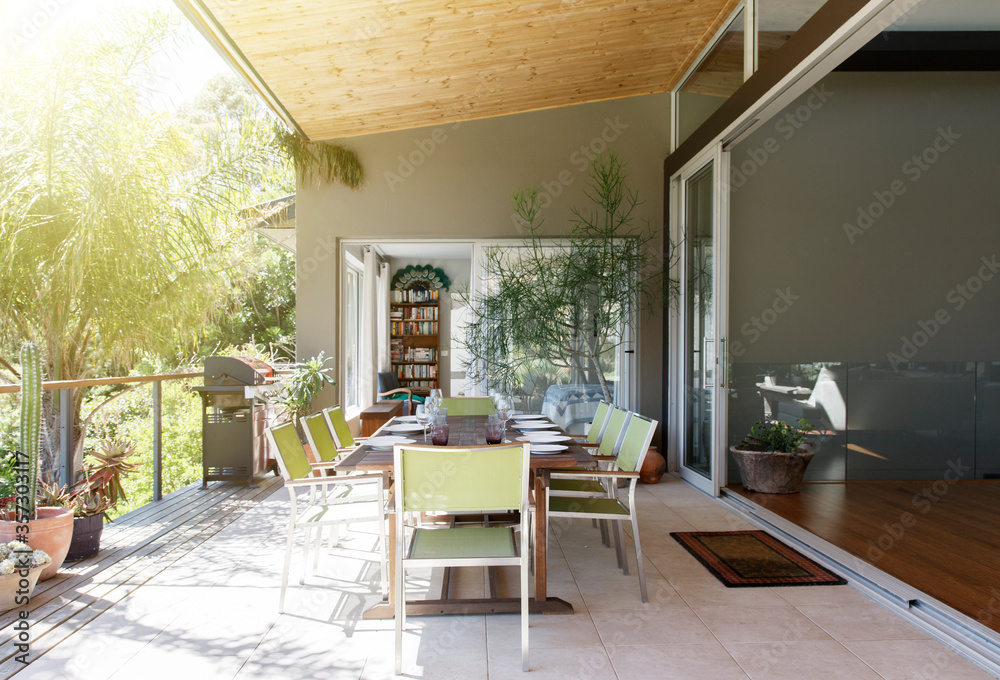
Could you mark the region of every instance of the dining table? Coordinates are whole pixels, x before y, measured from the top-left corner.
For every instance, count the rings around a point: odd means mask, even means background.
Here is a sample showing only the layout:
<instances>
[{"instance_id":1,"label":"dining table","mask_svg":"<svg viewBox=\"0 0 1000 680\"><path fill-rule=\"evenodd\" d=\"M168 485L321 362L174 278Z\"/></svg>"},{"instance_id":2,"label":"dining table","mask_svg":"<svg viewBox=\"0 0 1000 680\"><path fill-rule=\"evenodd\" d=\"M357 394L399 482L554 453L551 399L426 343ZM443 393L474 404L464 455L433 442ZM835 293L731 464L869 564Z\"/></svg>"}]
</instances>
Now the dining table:
<instances>
[{"instance_id":1,"label":"dining table","mask_svg":"<svg viewBox=\"0 0 1000 680\"><path fill-rule=\"evenodd\" d=\"M566 448L562 451L531 455L529 464L531 500L534 510L534 556L533 561L534 593L529 602L530 612L549 614L574 614L573 606L564 600L547 596L547 522L546 493L552 469L578 468L593 469L598 466L597 460L573 438L562 443ZM449 571L445 570L440 599L407 600L406 615L424 615L514 613L520 612L520 597L503 598L498 596L495 579L491 577L490 597L474 599L456 599L448 597ZM337 463L336 470L344 472L380 472L385 476L391 499L394 458L392 448L375 448L363 442ZM449 434L448 447L484 446L488 416L448 416ZM395 577L394 571L395 539L394 506L390 503L388 540L390 584L388 597L365 612L364 619L385 619L394 617ZM402 423L406 419L394 418L383 425L373 436L391 435L393 427ZM510 424L506 432L507 441L515 440L522 434ZM408 435L416 444L424 445L422 432ZM550 432L566 435L560 428L554 427ZM537 418L534 423L548 422Z\"/></svg>"}]
</instances>

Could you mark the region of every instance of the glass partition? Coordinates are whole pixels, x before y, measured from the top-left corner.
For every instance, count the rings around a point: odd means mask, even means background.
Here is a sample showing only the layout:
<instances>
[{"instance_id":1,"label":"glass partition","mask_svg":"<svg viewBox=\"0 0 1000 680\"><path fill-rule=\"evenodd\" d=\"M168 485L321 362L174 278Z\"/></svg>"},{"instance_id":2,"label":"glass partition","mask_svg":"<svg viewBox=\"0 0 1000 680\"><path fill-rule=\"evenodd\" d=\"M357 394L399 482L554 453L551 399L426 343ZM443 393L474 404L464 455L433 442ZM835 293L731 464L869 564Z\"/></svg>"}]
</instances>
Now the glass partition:
<instances>
[{"instance_id":1,"label":"glass partition","mask_svg":"<svg viewBox=\"0 0 1000 680\"><path fill-rule=\"evenodd\" d=\"M711 50L678 90L677 101L677 144L681 143L719 108L744 82L744 11L741 10L725 30Z\"/></svg>"},{"instance_id":2,"label":"glass partition","mask_svg":"<svg viewBox=\"0 0 1000 680\"><path fill-rule=\"evenodd\" d=\"M768 417L792 423L804 418L812 427L817 454L807 471L805 481L845 481L938 480L949 470L963 478L1000 478L1000 362L923 362L893 366L887 363L818 362L793 364L734 363L731 369L728 427L730 445L737 444L754 422ZM739 480L735 464L730 460L729 480Z\"/></svg>"}]
</instances>

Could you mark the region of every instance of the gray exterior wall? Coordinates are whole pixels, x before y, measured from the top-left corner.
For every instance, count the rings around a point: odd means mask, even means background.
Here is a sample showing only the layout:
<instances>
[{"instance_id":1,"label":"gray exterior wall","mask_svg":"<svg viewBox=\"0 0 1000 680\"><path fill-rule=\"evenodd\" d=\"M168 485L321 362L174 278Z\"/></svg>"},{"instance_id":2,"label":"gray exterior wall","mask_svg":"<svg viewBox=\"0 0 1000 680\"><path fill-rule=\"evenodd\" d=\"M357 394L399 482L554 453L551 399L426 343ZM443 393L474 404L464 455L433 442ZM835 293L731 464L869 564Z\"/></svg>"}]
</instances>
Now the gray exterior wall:
<instances>
[{"instance_id":1,"label":"gray exterior wall","mask_svg":"<svg viewBox=\"0 0 1000 680\"><path fill-rule=\"evenodd\" d=\"M510 195L515 188L537 185L553 200L543 211L545 234L557 235L566 231L572 205L584 205L583 190L588 167L587 157L611 147L627 161L631 184L645 203L639 213L662 227L663 201L662 163L669 150L669 96L652 95L442 126L352 138L345 143L357 151L368 176L367 184L356 193L340 186L299 187L297 198L297 244L298 356L308 358L321 350L338 357L339 240L361 238L376 242L381 239L520 239L522 235L511 220ZM662 354L662 315L643 319L640 335L639 406L644 413L657 418L661 408ZM337 395L327 394L319 401L336 403Z\"/></svg>"}]
</instances>

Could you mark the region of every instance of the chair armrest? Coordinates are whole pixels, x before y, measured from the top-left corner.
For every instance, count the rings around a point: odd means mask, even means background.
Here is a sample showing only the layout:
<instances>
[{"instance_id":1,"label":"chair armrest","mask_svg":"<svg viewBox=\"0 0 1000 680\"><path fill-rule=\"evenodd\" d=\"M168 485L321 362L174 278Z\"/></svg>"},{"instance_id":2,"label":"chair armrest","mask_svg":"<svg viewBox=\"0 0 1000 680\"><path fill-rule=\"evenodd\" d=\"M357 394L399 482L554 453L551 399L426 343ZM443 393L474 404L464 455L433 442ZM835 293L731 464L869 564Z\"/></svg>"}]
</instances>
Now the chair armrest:
<instances>
[{"instance_id":1,"label":"chair armrest","mask_svg":"<svg viewBox=\"0 0 1000 680\"><path fill-rule=\"evenodd\" d=\"M591 457L599 461L613 461L618 460L616 456L597 454L591 454Z\"/></svg>"},{"instance_id":2,"label":"chair armrest","mask_svg":"<svg viewBox=\"0 0 1000 680\"><path fill-rule=\"evenodd\" d=\"M637 472L619 470L597 471L576 471L556 472L554 469L550 474L550 478L555 479L571 479L576 478L589 479L612 478L624 478L628 479L633 478L639 479L639 473Z\"/></svg>"},{"instance_id":3,"label":"chair armrest","mask_svg":"<svg viewBox=\"0 0 1000 680\"><path fill-rule=\"evenodd\" d=\"M352 484L361 481L377 481L381 483L382 479L382 475L378 473L367 473L358 475L308 478L303 478L284 482L285 487L298 487L321 486L348 484Z\"/></svg>"},{"instance_id":4,"label":"chair armrest","mask_svg":"<svg viewBox=\"0 0 1000 680\"><path fill-rule=\"evenodd\" d=\"M400 393L404 393L411 397L412 397L413 391L411 388L404 388L397 388L384 392L380 392L376 395L379 397Z\"/></svg>"}]
</instances>

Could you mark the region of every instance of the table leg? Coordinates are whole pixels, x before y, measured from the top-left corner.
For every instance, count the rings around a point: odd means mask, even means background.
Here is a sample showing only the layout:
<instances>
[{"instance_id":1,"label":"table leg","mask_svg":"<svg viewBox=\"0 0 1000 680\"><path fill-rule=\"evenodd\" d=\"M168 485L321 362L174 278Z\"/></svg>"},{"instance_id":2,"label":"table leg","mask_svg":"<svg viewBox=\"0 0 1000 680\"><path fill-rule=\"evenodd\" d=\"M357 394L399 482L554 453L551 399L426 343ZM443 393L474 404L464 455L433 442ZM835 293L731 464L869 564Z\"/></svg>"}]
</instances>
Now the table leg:
<instances>
[{"instance_id":1,"label":"table leg","mask_svg":"<svg viewBox=\"0 0 1000 680\"><path fill-rule=\"evenodd\" d=\"M547 595L546 579L547 529L547 518L546 495L545 491L548 485L549 475L547 469L535 470L533 488L535 504L534 547L534 576L535 586L534 599L538 602L545 602Z\"/></svg>"}]
</instances>

